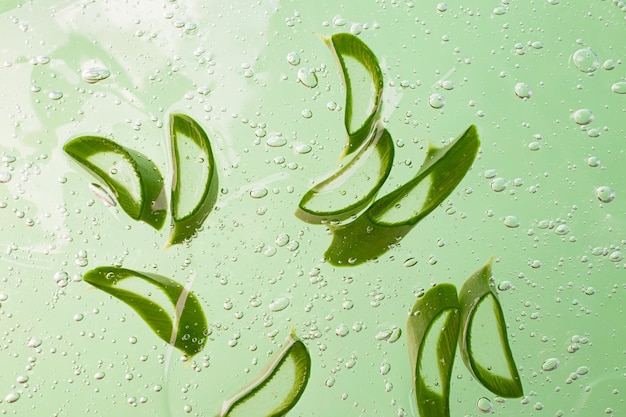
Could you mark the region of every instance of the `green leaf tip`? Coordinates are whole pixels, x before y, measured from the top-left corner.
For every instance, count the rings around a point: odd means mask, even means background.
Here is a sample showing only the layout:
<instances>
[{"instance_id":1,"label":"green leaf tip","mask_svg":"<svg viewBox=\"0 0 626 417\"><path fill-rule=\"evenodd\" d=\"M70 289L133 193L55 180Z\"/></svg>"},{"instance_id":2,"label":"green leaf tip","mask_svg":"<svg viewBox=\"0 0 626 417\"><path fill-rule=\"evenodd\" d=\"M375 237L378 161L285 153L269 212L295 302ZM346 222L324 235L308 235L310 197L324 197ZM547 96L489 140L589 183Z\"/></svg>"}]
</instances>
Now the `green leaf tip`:
<instances>
[{"instance_id":1,"label":"green leaf tip","mask_svg":"<svg viewBox=\"0 0 626 417\"><path fill-rule=\"evenodd\" d=\"M298 338L292 328L291 332L281 350L277 352L251 382L232 398L224 402L220 411L215 417L249 417L253 416L278 417L286 415L297 403L304 391L310 377L311 359L306 345Z\"/></svg>"},{"instance_id":2,"label":"green leaf tip","mask_svg":"<svg viewBox=\"0 0 626 417\"><path fill-rule=\"evenodd\" d=\"M451 375L454 362L460 323L459 304L456 288L451 284L439 284L429 289L421 298L416 300L407 321L407 340L417 404L420 416L425 417L447 417L451 414L449 401ZM427 338L436 337L436 343L428 346L434 346L435 352L426 352ZM429 367L425 362L425 355L437 365ZM443 319L443 324L434 328L434 324L439 322L439 318Z\"/></svg>"},{"instance_id":3,"label":"green leaf tip","mask_svg":"<svg viewBox=\"0 0 626 417\"><path fill-rule=\"evenodd\" d=\"M86 272L83 277L84 281L103 291L125 303L135 311L160 339L182 351L189 359L202 350L206 344L208 328L205 315L200 303L196 296L186 288L172 279L156 274L115 267L99 267ZM148 290L156 287L164 293L172 305L174 312L173 317L167 313L164 307L144 296L123 288L117 284L129 278L137 278L145 282Z\"/></svg>"},{"instance_id":4,"label":"green leaf tip","mask_svg":"<svg viewBox=\"0 0 626 417\"><path fill-rule=\"evenodd\" d=\"M493 284L492 271L492 259L486 265L477 271L465 282L460 291L459 298L461 309L461 334L459 338L460 349L463 360L476 379L484 386L496 395L507 398L518 398L523 396L523 390L515 362L508 342L504 315ZM490 302L493 309L486 309L486 313L497 328L497 336L493 338L499 342L499 346L489 346L484 337L479 339L474 333L484 326L475 326L477 312L485 309ZM475 357L481 350L485 351L480 360ZM497 361L504 362L505 366L497 366Z\"/></svg>"},{"instance_id":5,"label":"green leaf tip","mask_svg":"<svg viewBox=\"0 0 626 417\"><path fill-rule=\"evenodd\" d=\"M185 114L170 114L170 140L173 168L171 199L172 225L170 236L165 248L190 239L202 225L212 210L217 200L218 190L218 177L211 145L206 133L195 120Z\"/></svg>"},{"instance_id":6,"label":"green leaf tip","mask_svg":"<svg viewBox=\"0 0 626 417\"><path fill-rule=\"evenodd\" d=\"M348 137L342 156L346 156L357 150L371 134L378 119L381 108L383 85L383 76L377 57L364 42L356 36L350 33L339 33L331 36L322 38L338 60L346 90L345 118L344 122ZM357 103L366 104L363 108L356 109ZM365 97L360 96L365 93Z\"/></svg>"},{"instance_id":7,"label":"green leaf tip","mask_svg":"<svg viewBox=\"0 0 626 417\"><path fill-rule=\"evenodd\" d=\"M409 233L416 224L441 204L454 190L465 176L471 167L479 149L480 141L476 126L471 125L466 131L449 144L441 148L430 147L423 163L416 175L405 184L374 202L365 212L352 222L331 228L333 239L324 256L327 262L336 266L347 266L358 265L375 259L398 244L405 235Z\"/></svg>"},{"instance_id":8,"label":"green leaf tip","mask_svg":"<svg viewBox=\"0 0 626 417\"><path fill-rule=\"evenodd\" d=\"M68 141L63 147L64 151L92 175L107 186L123 210L134 220L143 221L158 230L163 226L167 212L163 177L154 163L140 152L120 145L107 138L98 136L81 136Z\"/></svg>"}]
</instances>

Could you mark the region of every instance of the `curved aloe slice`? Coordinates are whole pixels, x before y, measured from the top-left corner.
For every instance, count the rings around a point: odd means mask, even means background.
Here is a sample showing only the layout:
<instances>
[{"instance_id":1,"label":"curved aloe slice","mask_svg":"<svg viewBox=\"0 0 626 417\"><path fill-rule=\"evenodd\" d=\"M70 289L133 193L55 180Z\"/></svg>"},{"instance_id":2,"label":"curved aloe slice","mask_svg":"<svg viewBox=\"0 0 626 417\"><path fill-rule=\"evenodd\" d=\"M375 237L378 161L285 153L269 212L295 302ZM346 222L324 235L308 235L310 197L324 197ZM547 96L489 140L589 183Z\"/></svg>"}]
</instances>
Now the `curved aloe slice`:
<instances>
[{"instance_id":1,"label":"curved aloe slice","mask_svg":"<svg viewBox=\"0 0 626 417\"><path fill-rule=\"evenodd\" d=\"M143 221L158 230L162 227L166 214L166 208L163 177L155 164L144 155L134 150L126 148L106 138L97 136L81 136L71 140L64 145L64 151L95 177L106 184L119 203L122 209L133 219Z\"/></svg>"},{"instance_id":2,"label":"curved aloe slice","mask_svg":"<svg viewBox=\"0 0 626 417\"><path fill-rule=\"evenodd\" d=\"M83 280L127 304L146 322L159 338L180 350L190 357L200 352L206 343L207 322L201 305L196 296L174 280L155 274L114 267L99 267L84 274ZM175 308L174 321L162 306L139 294L117 286L119 282L132 277L141 279L152 287L157 287L164 293Z\"/></svg>"},{"instance_id":3,"label":"curved aloe slice","mask_svg":"<svg viewBox=\"0 0 626 417\"><path fill-rule=\"evenodd\" d=\"M259 373L254 380L232 398L224 402L222 408L216 417L251 417L255 416L264 417L278 417L283 416L294 407L304 391L310 375L311 359L308 351L305 345L292 331L281 350L272 358L265 369Z\"/></svg>"},{"instance_id":4,"label":"curved aloe slice","mask_svg":"<svg viewBox=\"0 0 626 417\"><path fill-rule=\"evenodd\" d=\"M420 416L427 417L448 417L450 413L449 399L450 391L450 382L456 349L459 327L459 303L456 290L453 284L440 284L430 289L422 298L416 301L407 322L407 340L414 383L416 398ZM436 344L428 346L435 349L435 359L431 352L427 352L427 339L431 332L438 330ZM443 325L438 329L432 326L447 313ZM425 355L435 360L429 361L424 359Z\"/></svg>"},{"instance_id":5,"label":"curved aloe slice","mask_svg":"<svg viewBox=\"0 0 626 417\"><path fill-rule=\"evenodd\" d=\"M508 398L515 398L523 396L523 391L519 375L507 339L506 326L502 309L493 286L490 260L485 266L473 274L461 288L459 297L462 327L459 342L461 354L465 363L477 380L494 394ZM487 322L477 320L477 312L487 309ZM480 330L491 328L492 333L480 338ZM492 341L499 341L499 346L492 346ZM480 362L477 358L477 353L483 353ZM494 320L497 330L493 329ZM488 308L488 304L492 304L492 309ZM508 375L497 374L499 371Z\"/></svg>"},{"instance_id":6,"label":"curved aloe slice","mask_svg":"<svg viewBox=\"0 0 626 417\"><path fill-rule=\"evenodd\" d=\"M167 246L177 244L191 238L202 224L214 206L217 199L218 179L213 154L209 140L205 132L199 124L189 116L181 114L170 114L170 133L173 167L171 206L173 225Z\"/></svg>"},{"instance_id":7,"label":"curved aloe slice","mask_svg":"<svg viewBox=\"0 0 626 417\"><path fill-rule=\"evenodd\" d=\"M480 142L476 127L472 124L467 130L450 144L440 149L430 145L425 161L413 179L378 200L353 222L332 229L333 239L325 254L326 261L334 265L356 265L378 257L396 244L423 218L436 208L459 184L470 168L477 154Z\"/></svg>"},{"instance_id":8,"label":"curved aloe slice","mask_svg":"<svg viewBox=\"0 0 626 417\"><path fill-rule=\"evenodd\" d=\"M371 133L380 110L383 86L383 76L377 58L367 45L354 35L347 33L341 33L322 38L337 58L342 70L343 81L346 87L345 126L348 133L348 140L343 152L342 156L348 155L360 147L361 145ZM357 104L363 107L357 109Z\"/></svg>"},{"instance_id":9,"label":"curved aloe slice","mask_svg":"<svg viewBox=\"0 0 626 417\"><path fill-rule=\"evenodd\" d=\"M321 223L331 221L343 221L364 209L374 198L388 176L392 165L394 154L394 145L391 137L387 130L381 127L366 145L362 147L352 160L335 173L325 180L316 185L303 196L296 214L299 218L309 223Z\"/></svg>"}]
</instances>

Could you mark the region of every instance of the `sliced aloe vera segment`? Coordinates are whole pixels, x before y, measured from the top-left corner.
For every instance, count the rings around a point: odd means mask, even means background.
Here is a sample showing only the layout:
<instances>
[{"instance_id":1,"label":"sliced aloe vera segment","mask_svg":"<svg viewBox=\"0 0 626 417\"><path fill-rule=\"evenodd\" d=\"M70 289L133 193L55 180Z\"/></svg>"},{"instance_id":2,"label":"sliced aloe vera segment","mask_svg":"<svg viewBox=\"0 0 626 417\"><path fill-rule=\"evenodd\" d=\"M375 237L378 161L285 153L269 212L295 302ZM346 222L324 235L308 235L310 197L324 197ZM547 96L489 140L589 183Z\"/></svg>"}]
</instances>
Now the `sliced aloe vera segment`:
<instances>
[{"instance_id":1,"label":"sliced aloe vera segment","mask_svg":"<svg viewBox=\"0 0 626 417\"><path fill-rule=\"evenodd\" d=\"M425 417L448 417L450 413L449 397L450 393L450 381L455 355L460 322L459 305L456 289L453 284L439 284L429 290L415 302L407 322L407 340L416 398L420 416ZM435 336L436 343L426 343Z\"/></svg>"},{"instance_id":2,"label":"sliced aloe vera segment","mask_svg":"<svg viewBox=\"0 0 626 417\"><path fill-rule=\"evenodd\" d=\"M303 196L296 214L299 218L309 223L320 223L342 221L348 219L362 210L370 204L390 173L394 155L394 146L392 138L387 130L380 127L377 131L349 162L326 179L316 185Z\"/></svg>"},{"instance_id":3,"label":"sliced aloe vera segment","mask_svg":"<svg viewBox=\"0 0 626 417\"><path fill-rule=\"evenodd\" d=\"M383 87L383 75L376 57L367 45L356 36L349 33L339 33L331 36L322 38L334 54L339 62L342 72L343 80L346 87L345 126L348 133L348 140L345 146L342 156L346 156L358 149L371 132L380 112Z\"/></svg>"},{"instance_id":4,"label":"sliced aloe vera segment","mask_svg":"<svg viewBox=\"0 0 626 417\"><path fill-rule=\"evenodd\" d=\"M260 372L252 382L230 399L225 401L217 417L278 417L283 416L294 407L304 391L310 375L311 361L310 355L306 346L292 331L281 350L271 358L265 369Z\"/></svg>"},{"instance_id":5,"label":"sliced aloe vera segment","mask_svg":"<svg viewBox=\"0 0 626 417\"><path fill-rule=\"evenodd\" d=\"M520 379L507 338L506 326L503 312L494 287L491 268L492 259L486 265L477 271L465 282L460 291L459 296L461 316L461 332L459 340L461 354L465 364L479 382L493 393L502 397L511 398L517 398L523 396L523 391Z\"/></svg>"},{"instance_id":6,"label":"sliced aloe vera segment","mask_svg":"<svg viewBox=\"0 0 626 417\"><path fill-rule=\"evenodd\" d=\"M172 229L167 246L181 243L191 238L203 223L214 206L217 199L218 181L213 153L207 134L197 122L187 115L181 114L170 114L170 134L173 168L171 205L172 217Z\"/></svg>"},{"instance_id":7,"label":"sliced aloe vera segment","mask_svg":"<svg viewBox=\"0 0 626 417\"><path fill-rule=\"evenodd\" d=\"M381 198L369 207L361 216L351 223L332 228L333 239L325 254L325 259L335 266L356 265L376 258L397 244L422 219L436 208L444 199L448 197L461 181L469 170L477 154L480 142L476 127L472 124L466 131L451 143L442 148L430 146L425 160L415 177L400 187Z\"/></svg>"},{"instance_id":8,"label":"sliced aloe vera segment","mask_svg":"<svg viewBox=\"0 0 626 417\"><path fill-rule=\"evenodd\" d=\"M106 184L122 209L133 219L143 221L158 230L162 227L166 216L166 207L163 177L154 163L144 155L137 151L122 146L109 139L98 136L81 136L68 141L63 148L65 152L96 178Z\"/></svg>"},{"instance_id":9,"label":"sliced aloe vera segment","mask_svg":"<svg viewBox=\"0 0 626 417\"><path fill-rule=\"evenodd\" d=\"M125 303L133 309L154 332L162 340L180 350L190 358L201 351L206 343L206 333L208 329L205 314L199 301L195 295L186 288L172 279L156 274L115 267L99 267L85 273L83 277L84 281L103 291ZM164 307L140 294L118 286L120 282L130 278L138 278L146 283L147 292L156 287L164 293L174 308L174 319L166 312Z\"/></svg>"}]
</instances>

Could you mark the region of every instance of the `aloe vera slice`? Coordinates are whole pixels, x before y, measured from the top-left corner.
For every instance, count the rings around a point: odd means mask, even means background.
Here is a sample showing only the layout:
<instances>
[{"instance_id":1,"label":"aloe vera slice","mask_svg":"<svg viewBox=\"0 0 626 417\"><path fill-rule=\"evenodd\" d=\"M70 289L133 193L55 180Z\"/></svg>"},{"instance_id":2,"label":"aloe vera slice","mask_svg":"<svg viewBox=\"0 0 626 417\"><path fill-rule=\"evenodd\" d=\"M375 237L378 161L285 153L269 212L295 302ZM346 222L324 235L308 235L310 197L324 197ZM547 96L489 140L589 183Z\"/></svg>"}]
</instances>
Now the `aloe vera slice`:
<instances>
[{"instance_id":1,"label":"aloe vera slice","mask_svg":"<svg viewBox=\"0 0 626 417\"><path fill-rule=\"evenodd\" d=\"M296 214L299 218L309 223L318 223L344 221L362 210L370 204L390 173L394 155L394 145L391 137L387 130L380 127L377 131L349 162L329 177L316 185L303 196Z\"/></svg>"},{"instance_id":2,"label":"aloe vera slice","mask_svg":"<svg viewBox=\"0 0 626 417\"><path fill-rule=\"evenodd\" d=\"M383 87L383 75L376 57L369 47L356 36L349 33L339 33L331 36L322 38L337 58L341 67L343 79L346 89L346 98L344 123L348 134L348 138L342 156L346 156L358 149L371 133L380 112ZM357 105L363 106L357 109Z\"/></svg>"},{"instance_id":3,"label":"aloe vera slice","mask_svg":"<svg viewBox=\"0 0 626 417\"><path fill-rule=\"evenodd\" d=\"M218 179L213 155L210 143L206 133L198 123L189 116L182 114L170 114L170 134L173 168L171 205L172 219L172 230L166 247L180 243L191 238L203 223L214 206L217 199Z\"/></svg>"},{"instance_id":4,"label":"aloe vera slice","mask_svg":"<svg viewBox=\"0 0 626 417\"><path fill-rule=\"evenodd\" d=\"M84 281L105 292L125 303L133 309L154 332L160 339L180 350L190 358L201 351L206 343L207 322L201 305L196 296L174 280L152 273L140 272L118 267L99 267L85 273L83 277ZM145 281L149 289L155 286L165 294L174 307L174 321L163 307L144 296L118 286L121 281L133 277Z\"/></svg>"},{"instance_id":5,"label":"aloe vera slice","mask_svg":"<svg viewBox=\"0 0 626 417\"><path fill-rule=\"evenodd\" d=\"M106 138L98 136L81 136L68 141L63 148L65 152L96 178L106 184L118 202L121 208L133 219L143 221L158 230L162 227L166 216L166 208L164 186L164 182L160 172L154 163L144 155L137 151L122 146Z\"/></svg>"},{"instance_id":6,"label":"aloe vera slice","mask_svg":"<svg viewBox=\"0 0 626 417\"><path fill-rule=\"evenodd\" d=\"M440 284L427 291L424 295L416 301L407 322L407 341L413 377L416 398L420 416L425 417L448 417L450 413L449 397L450 393L450 381L455 355L460 322L459 311L459 303L456 290L453 284ZM427 338L437 337L434 347L435 359L432 352L427 352ZM434 327L435 323L440 323L439 319L444 319L443 324L440 328ZM431 349L434 345L428 345ZM430 360L425 359L427 355Z\"/></svg>"},{"instance_id":7,"label":"aloe vera slice","mask_svg":"<svg viewBox=\"0 0 626 417\"><path fill-rule=\"evenodd\" d=\"M230 399L224 402L222 408L216 417L278 417L283 416L294 407L304 391L310 375L311 359L307 347L292 331L281 350L274 355L264 370L260 372L252 382Z\"/></svg>"},{"instance_id":8,"label":"aloe vera slice","mask_svg":"<svg viewBox=\"0 0 626 417\"><path fill-rule=\"evenodd\" d=\"M461 322L461 332L459 340L461 354L465 364L479 382L493 393L502 397L511 398L517 398L523 396L523 391L520 378L508 343L505 320L501 306L494 288L491 269L492 259L486 265L477 271L465 282L460 291L459 295ZM491 328L492 333L486 337L477 337L478 329ZM486 314L489 321L478 324L477 313ZM482 353L481 360L477 359L478 353ZM493 329L494 323L497 330ZM498 342L495 347L493 342Z\"/></svg>"},{"instance_id":9,"label":"aloe vera slice","mask_svg":"<svg viewBox=\"0 0 626 417\"><path fill-rule=\"evenodd\" d=\"M415 177L403 185L378 200L353 222L332 228L333 239L325 254L325 259L330 263L337 266L356 265L376 258L397 244L423 218L435 209L444 199L448 197L461 181L469 170L477 154L480 142L476 127L472 124L466 131L451 143L442 148L430 146L425 160Z\"/></svg>"}]
</instances>

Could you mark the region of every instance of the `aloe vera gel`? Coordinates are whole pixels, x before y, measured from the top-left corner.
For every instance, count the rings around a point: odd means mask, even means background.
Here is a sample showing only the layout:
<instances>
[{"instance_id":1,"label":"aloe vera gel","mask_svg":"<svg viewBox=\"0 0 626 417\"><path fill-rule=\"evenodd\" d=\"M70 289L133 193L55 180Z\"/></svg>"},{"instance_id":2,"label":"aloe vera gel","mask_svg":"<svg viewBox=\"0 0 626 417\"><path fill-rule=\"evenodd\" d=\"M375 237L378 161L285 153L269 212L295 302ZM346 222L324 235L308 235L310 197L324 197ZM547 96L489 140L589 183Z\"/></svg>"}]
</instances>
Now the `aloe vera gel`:
<instances>
[{"instance_id":1,"label":"aloe vera gel","mask_svg":"<svg viewBox=\"0 0 626 417\"><path fill-rule=\"evenodd\" d=\"M623 151L626 80L622 5L615 1L453 2L368 1L335 3L325 2L112 1L8 0L0 4L0 110L0 391L0 415L209 417L354 416L436 417L502 415L577 417L624 415L624 333L620 324L624 301L625 232Z\"/></svg>"}]
</instances>

